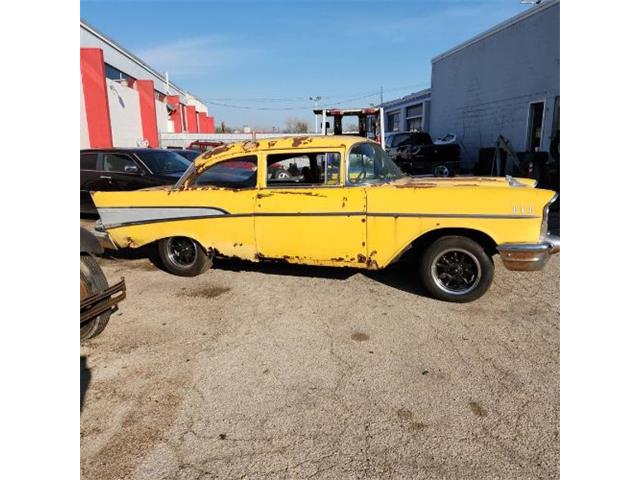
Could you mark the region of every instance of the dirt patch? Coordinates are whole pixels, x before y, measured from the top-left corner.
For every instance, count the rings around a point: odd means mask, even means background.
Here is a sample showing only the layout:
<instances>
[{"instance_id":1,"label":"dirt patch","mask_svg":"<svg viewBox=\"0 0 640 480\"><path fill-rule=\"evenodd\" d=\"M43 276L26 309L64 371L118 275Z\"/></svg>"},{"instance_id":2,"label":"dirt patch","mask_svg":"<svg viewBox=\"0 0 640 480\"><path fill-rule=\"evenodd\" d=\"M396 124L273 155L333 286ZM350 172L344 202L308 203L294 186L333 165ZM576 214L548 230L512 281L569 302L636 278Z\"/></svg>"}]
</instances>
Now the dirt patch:
<instances>
[{"instance_id":1,"label":"dirt patch","mask_svg":"<svg viewBox=\"0 0 640 480\"><path fill-rule=\"evenodd\" d=\"M151 366L147 365L143 368L132 369L108 382L100 382L91 386L93 402L106 405L111 399L119 399L118 403L126 406L118 413L110 412L101 418L92 418L90 423L84 422L80 436L103 440L95 443L104 445L91 453L84 451L81 460L82 478L97 480L115 480L129 477L142 459L162 438L175 421L176 411L182 402L190 376L183 372L165 372L162 378L152 378L145 374L150 368L158 372L164 371L162 365ZM126 387L133 383L138 384L135 390Z\"/></svg>"},{"instance_id":2,"label":"dirt patch","mask_svg":"<svg viewBox=\"0 0 640 480\"><path fill-rule=\"evenodd\" d=\"M209 299L217 297L229 291L229 288L219 287L206 287L193 290L186 290L179 293L178 296L182 297L197 298L207 298Z\"/></svg>"},{"instance_id":3,"label":"dirt patch","mask_svg":"<svg viewBox=\"0 0 640 480\"><path fill-rule=\"evenodd\" d=\"M355 341L360 342L366 341L370 339L369 335L365 333L361 332L355 332L351 335L351 339Z\"/></svg>"},{"instance_id":4,"label":"dirt patch","mask_svg":"<svg viewBox=\"0 0 640 480\"><path fill-rule=\"evenodd\" d=\"M413 418L413 412L409 410L404 408L400 408L396 413L399 418L404 421L409 420Z\"/></svg>"},{"instance_id":5,"label":"dirt patch","mask_svg":"<svg viewBox=\"0 0 640 480\"><path fill-rule=\"evenodd\" d=\"M477 402L471 401L469 404L469 406L474 415L479 416L477 417L482 417L486 416L486 410L483 409Z\"/></svg>"},{"instance_id":6,"label":"dirt patch","mask_svg":"<svg viewBox=\"0 0 640 480\"><path fill-rule=\"evenodd\" d=\"M413 422L409 425L408 430L411 431L418 431L423 430L426 426L424 423L420 422Z\"/></svg>"}]
</instances>

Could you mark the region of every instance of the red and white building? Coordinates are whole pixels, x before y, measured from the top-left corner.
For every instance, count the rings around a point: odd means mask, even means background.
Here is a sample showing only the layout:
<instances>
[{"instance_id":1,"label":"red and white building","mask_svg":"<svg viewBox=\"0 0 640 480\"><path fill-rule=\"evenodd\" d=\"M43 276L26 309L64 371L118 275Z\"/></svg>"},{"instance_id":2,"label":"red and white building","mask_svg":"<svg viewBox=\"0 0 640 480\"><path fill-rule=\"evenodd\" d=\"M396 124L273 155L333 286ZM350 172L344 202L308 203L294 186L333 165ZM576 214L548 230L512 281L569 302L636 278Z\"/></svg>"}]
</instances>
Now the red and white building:
<instances>
[{"instance_id":1,"label":"red and white building","mask_svg":"<svg viewBox=\"0 0 640 480\"><path fill-rule=\"evenodd\" d=\"M81 84L80 95L81 113L80 142L81 148L136 147L144 146L159 147L160 134L168 133L215 134L215 119L208 114L208 108L194 96L169 81L166 75L160 73L82 20L80 26L80 56Z\"/></svg>"}]
</instances>

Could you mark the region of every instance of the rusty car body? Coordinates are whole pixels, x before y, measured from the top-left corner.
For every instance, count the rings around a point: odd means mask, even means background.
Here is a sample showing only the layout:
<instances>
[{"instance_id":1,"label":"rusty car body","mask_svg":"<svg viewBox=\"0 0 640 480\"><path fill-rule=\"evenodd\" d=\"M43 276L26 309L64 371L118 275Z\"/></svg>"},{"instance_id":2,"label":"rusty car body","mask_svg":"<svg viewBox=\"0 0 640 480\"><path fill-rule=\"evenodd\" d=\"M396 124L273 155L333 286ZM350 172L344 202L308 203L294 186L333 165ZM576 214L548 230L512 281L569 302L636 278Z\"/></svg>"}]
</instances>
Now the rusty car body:
<instances>
[{"instance_id":1,"label":"rusty car body","mask_svg":"<svg viewBox=\"0 0 640 480\"><path fill-rule=\"evenodd\" d=\"M92 196L100 215L99 228L117 248L137 247L157 242L161 259L168 270L179 275L195 275L205 271L216 257L233 257L253 261L273 260L302 264L381 270L396 261L411 249L421 254L418 264L427 291L435 298L458 302L474 301L488 289L493 276L493 255L499 254L507 268L514 270L538 270L544 266L550 255L559 251L559 239L547 233L548 210L556 195L553 191L537 189L532 179L459 177L455 178L412 178L402 173L377 143L355 136L311 136L267 139L223 145L198 157L175 185L127 192L94 192ZM267 175L270 165L300 158L308 165L300 177L280 179Z\"/></svg>"}]
</instances>

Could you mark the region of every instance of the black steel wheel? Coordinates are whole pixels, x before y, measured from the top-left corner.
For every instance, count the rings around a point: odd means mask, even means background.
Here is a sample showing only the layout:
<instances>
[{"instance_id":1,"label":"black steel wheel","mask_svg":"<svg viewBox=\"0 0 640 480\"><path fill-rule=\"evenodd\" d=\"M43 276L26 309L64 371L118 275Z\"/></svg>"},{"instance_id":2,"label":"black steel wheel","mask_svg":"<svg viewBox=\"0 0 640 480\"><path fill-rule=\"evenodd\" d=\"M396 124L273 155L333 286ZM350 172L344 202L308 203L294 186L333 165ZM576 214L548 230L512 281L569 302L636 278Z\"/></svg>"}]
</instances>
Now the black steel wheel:
<instances>
[{"instance_id":1,"label":"black steel wheel","mask_svg":"<svg viewBox=\"0 0 640 480\"><path fill-rule=\"evenodd\" d=\"M159 242L159 255L163 265L171 273L181 276L196 276L208 270L212 264L211 260L202 247L192 239L187 237L170 237Z\"/></svg>"},{"instance_id":2,"label":"black steel wheel","mask_svg":"<svg viewBox=\"0 0 640 480\"><path fill-rule=\"evenodd\" d=\"M461 236L445 236L435 241L425 249L420 265L420 274L424 284L431 296L441 300L462 303L473 301L482 296L488 289L493 279L494 267L492 259L478 243L469 238Z\"/></svg>"}]
</instances>

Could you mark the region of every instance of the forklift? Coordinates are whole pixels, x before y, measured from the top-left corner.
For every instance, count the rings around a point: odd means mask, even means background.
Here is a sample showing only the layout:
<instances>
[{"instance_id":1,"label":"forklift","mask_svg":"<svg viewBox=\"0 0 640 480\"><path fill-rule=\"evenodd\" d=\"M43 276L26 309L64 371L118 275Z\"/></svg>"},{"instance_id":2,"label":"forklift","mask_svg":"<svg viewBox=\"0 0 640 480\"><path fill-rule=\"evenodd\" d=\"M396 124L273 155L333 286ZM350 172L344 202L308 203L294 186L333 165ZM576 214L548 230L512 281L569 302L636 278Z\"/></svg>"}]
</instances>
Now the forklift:
<instances>
[{"instance_id":1,"label":"forklift","mask_svg":"<svg viewBox=\"0 0 640 480\"><path fill-rule=\"evenodd\" d=\"M333 135L351 134L360 136L371 139L379 143L384 150L385 146L385 136L384 111L382 107L368 107L370 108L352 109L313 109L315 115L322 115L322 135L329 135L329 129L330 123L327 118L333 118ZM358 132L343 132L343 117L358 117Z\"/></svg>"}]
</instances>

